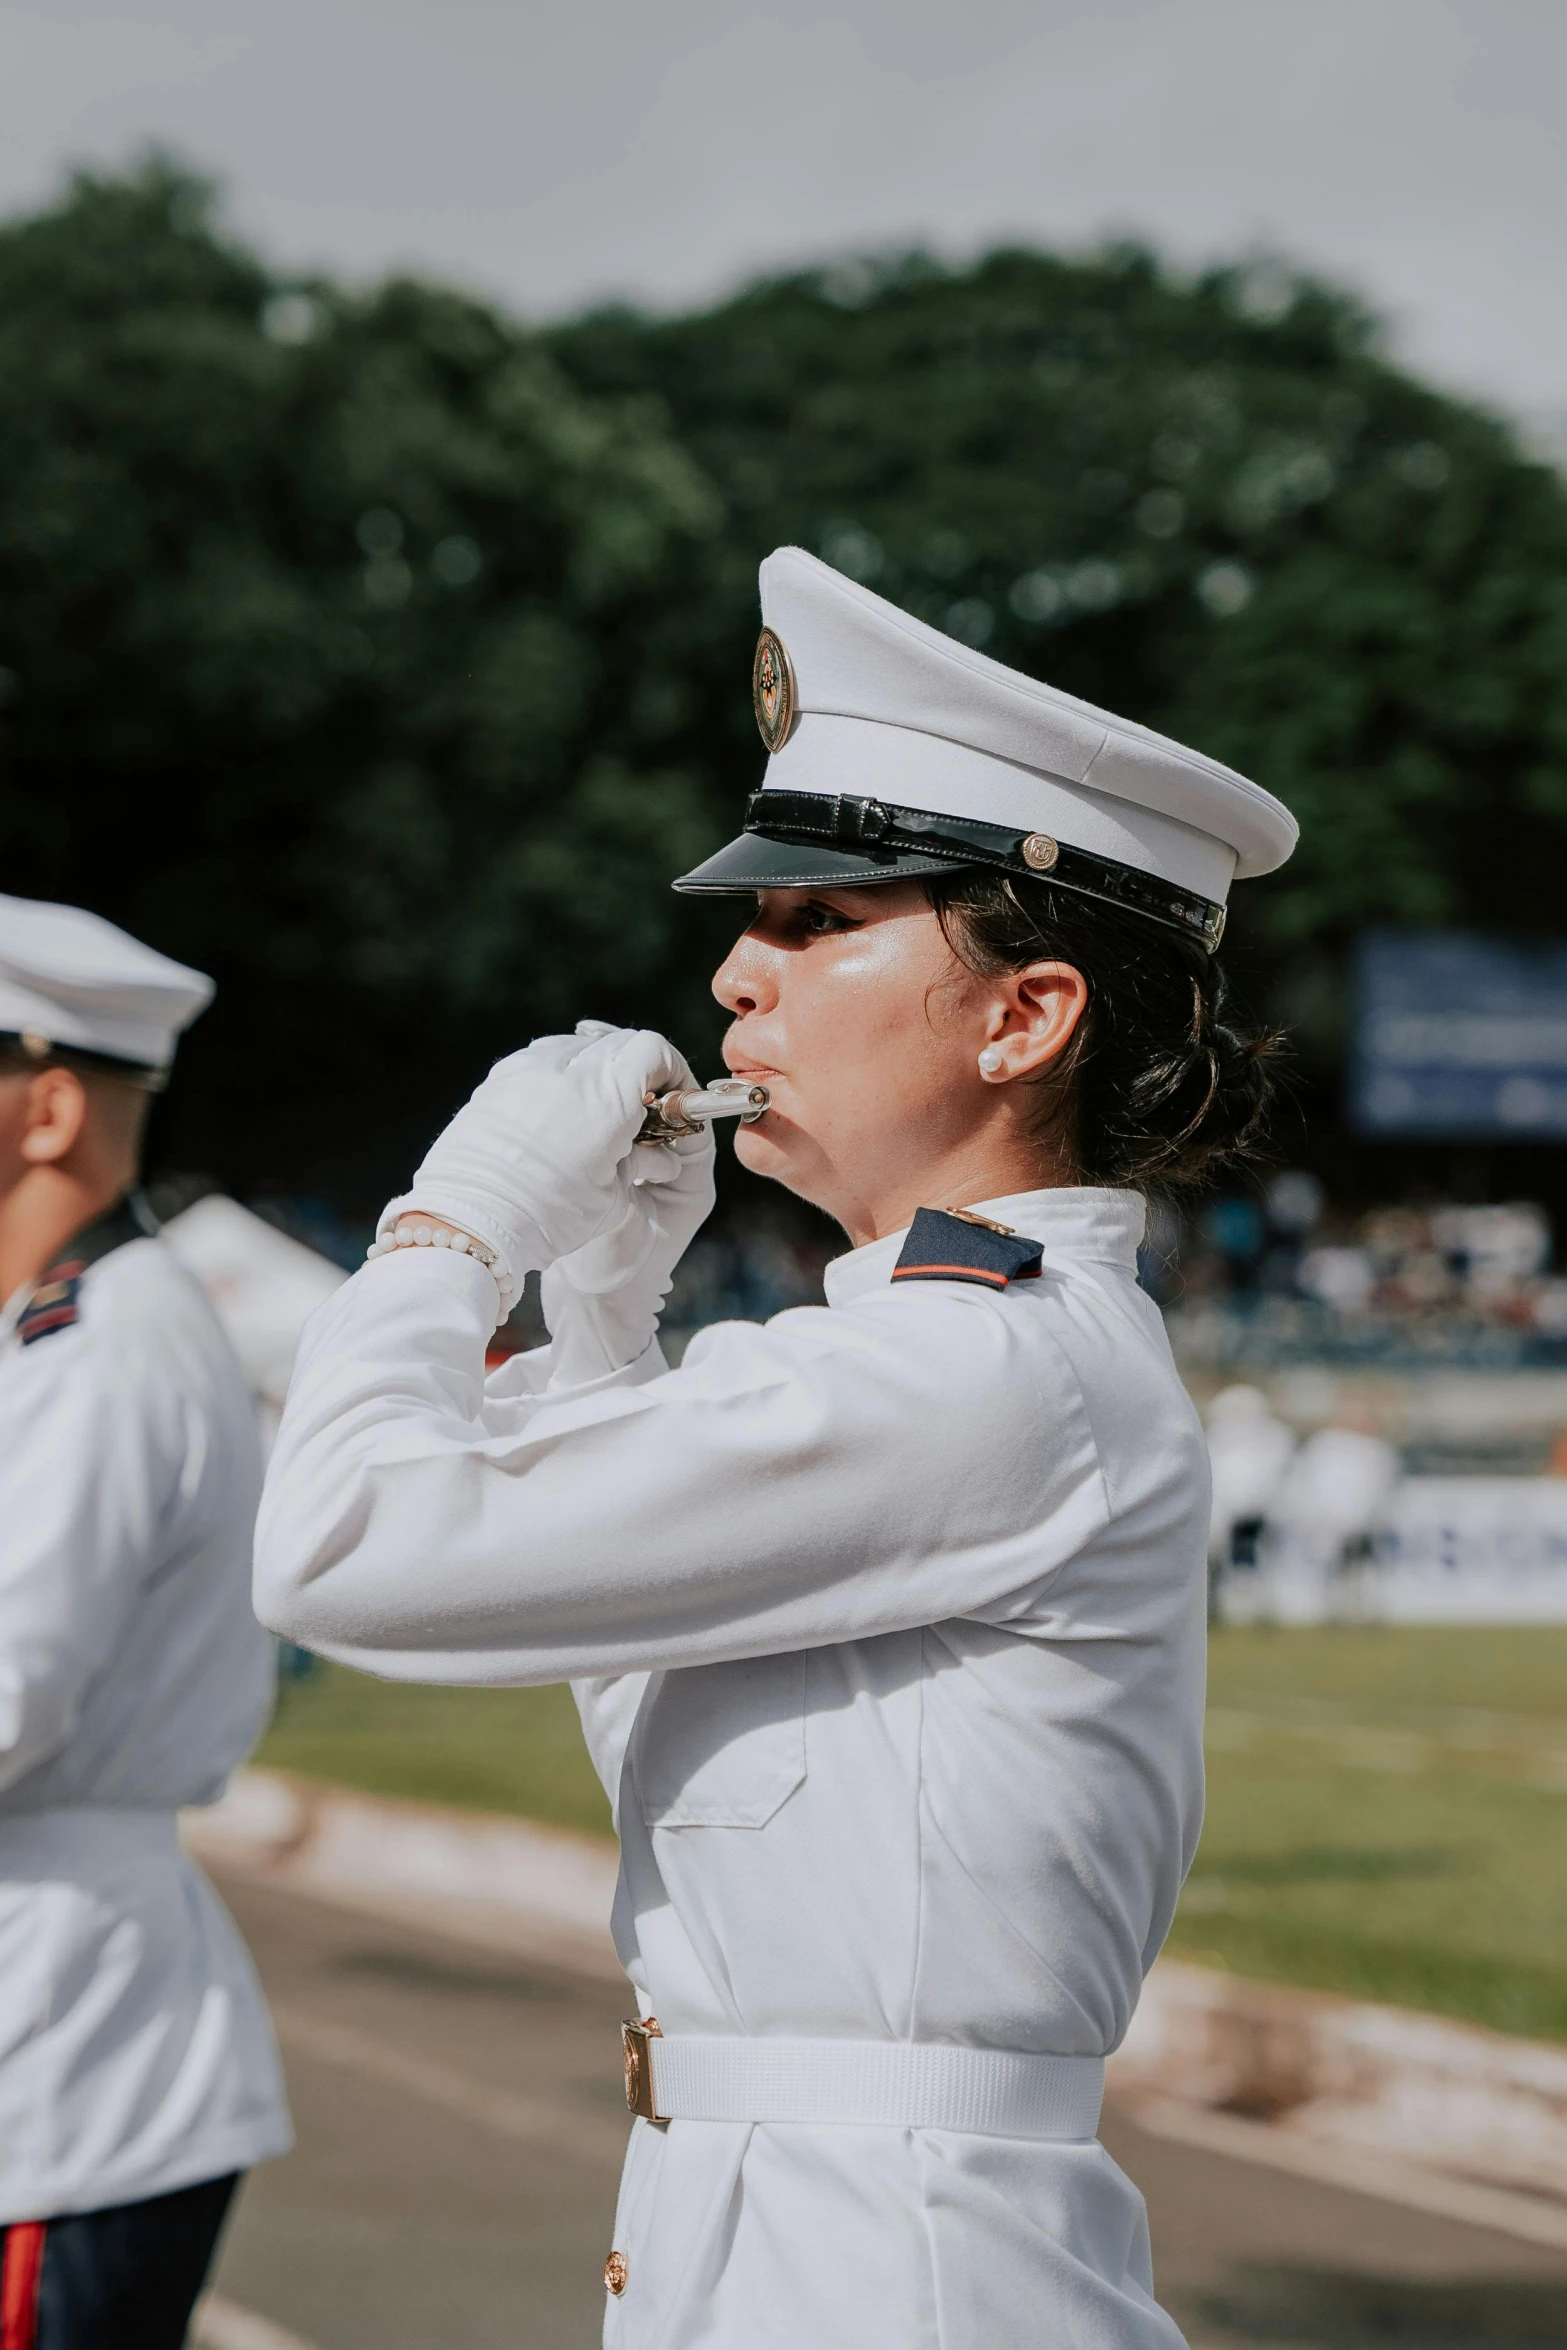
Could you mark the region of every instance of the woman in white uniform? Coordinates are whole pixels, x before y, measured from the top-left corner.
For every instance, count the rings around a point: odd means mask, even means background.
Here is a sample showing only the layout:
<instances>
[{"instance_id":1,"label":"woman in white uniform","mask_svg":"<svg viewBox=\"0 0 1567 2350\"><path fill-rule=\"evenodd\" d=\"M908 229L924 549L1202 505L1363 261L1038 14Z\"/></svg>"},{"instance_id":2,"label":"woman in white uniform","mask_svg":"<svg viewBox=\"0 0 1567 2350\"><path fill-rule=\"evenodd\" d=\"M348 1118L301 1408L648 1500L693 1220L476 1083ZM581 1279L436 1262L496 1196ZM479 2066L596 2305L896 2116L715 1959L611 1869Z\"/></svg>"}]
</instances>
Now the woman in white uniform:
<instances>
[{"instance_id":1,"label":"woman in white uniform","mask_svg":"<svg viewBox=\"0 0 1567 2350\"><path fill-rule=\"evenodd\" d=\"M678 886L755 893L756 914L717 976L730 1070L771 1090L739 1153L838 1219L852 1246L827 1270L827 1306L704 1331L670 1372L654 1335L677 1258L711 1204L710 1139L637 1148L645 1098L690 1077L661 1038L588 1024L499 1063L384 1216L374 1258L309 1327L269 1478L258 1547L259 1612L287 1637L392 1678L507 1685L572 1679L623 1843L614 1930L644 2018L627 2055L637 2110L606 2281L615 2350L1016 2350L1167 2350L1179 2337L1153 2298L1142 2200L1095 2140L1103 2073L1167 1929L1200 1822L1207 1474L1202 1434L1136 1271L1144 1181L1181 1182L1248 1145L1266 1093L1265 1048L1226 1027L1216 948L1229 879L1281 863L1296 836L1286 810L1234 773L964 649L793 549L766 562L755 703L773 757L742 837ZM537 1268L554 1343L485 1379L484 1344L507 1300Z\"/></svg>"}]
</instances>

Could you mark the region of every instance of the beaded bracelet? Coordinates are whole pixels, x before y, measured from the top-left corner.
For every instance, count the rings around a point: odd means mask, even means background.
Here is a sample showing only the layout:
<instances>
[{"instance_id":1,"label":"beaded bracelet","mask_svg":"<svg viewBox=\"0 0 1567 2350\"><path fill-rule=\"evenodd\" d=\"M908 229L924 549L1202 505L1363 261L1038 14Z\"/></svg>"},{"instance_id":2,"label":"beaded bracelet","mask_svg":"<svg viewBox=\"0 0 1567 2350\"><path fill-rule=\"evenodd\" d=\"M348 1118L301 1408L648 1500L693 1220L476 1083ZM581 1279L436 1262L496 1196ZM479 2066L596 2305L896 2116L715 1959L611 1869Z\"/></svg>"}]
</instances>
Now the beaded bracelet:
<instances>
[{"instance_id":1,"label":"beaded bracelet","mask_svg":"<svg viewBox=\"0 0 1567 2350\"><path fill-rule=\"evenodd\" d=\"M366 1251L367 1260L408 1248L429 1246L446 1248L454 1253L469 1255L491 1273L501 1294L503 1305L509 1301L511 1286L495 1251L463 1231L446 1225L416 1220L412 1214L401 1216L392 1231L378 1234Z\"/></svg>"}]
</instances>

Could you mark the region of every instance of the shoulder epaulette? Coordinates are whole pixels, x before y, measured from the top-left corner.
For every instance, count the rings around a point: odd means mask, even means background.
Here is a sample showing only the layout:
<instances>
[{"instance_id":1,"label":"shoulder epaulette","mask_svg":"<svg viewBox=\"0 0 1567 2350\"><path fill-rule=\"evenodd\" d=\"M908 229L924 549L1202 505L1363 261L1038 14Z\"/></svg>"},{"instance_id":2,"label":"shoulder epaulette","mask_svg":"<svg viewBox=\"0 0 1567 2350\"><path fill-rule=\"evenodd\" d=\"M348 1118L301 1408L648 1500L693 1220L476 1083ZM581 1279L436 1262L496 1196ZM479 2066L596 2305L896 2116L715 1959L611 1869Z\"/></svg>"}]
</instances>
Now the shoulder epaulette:
<instances>
[{"instance_id":1,"label":"shoulder epaulette","mask_svg":"<svg viewBox=\"0 0 1567 2350\"><path fill-rule=\"evenodd\" d=\"M28 1345L55 1330L71 1326L79 1320L81 1283L90 1266L132 1241L157 1235L158 1227L138 1188L134 1187L69 1240L70 1256L46 1269L15 1327L20 1344Z\"/></svg>"},{"instance_id":2,"label":"shoulder epaulette","mask_svg":"<svg viewBox=\"0 0 1567 2350\"><path fill-rule=\"evenodd\" d=\"M959 1211L949 1212L922 1208L917 1211L892 1276L893 1281L922 1280L959 1280L1003 1290L1013 1281L1040 1277L1044 1245L995 1223Z\"/></svg>"},{"instance_id":3,"label":"shoulder epaulette","mask_svg":"<svg viewBox=\"0 0 1567 2350\"><path fill-rule=\"evenodd\" d=\"M80 1284L87 1266L80 1259L72 1259L53 1266L46 1271L15 1326L21 1345L28 1345L53 1331L71 1326L78 1320Z\"/></svg>"}]
</instances>

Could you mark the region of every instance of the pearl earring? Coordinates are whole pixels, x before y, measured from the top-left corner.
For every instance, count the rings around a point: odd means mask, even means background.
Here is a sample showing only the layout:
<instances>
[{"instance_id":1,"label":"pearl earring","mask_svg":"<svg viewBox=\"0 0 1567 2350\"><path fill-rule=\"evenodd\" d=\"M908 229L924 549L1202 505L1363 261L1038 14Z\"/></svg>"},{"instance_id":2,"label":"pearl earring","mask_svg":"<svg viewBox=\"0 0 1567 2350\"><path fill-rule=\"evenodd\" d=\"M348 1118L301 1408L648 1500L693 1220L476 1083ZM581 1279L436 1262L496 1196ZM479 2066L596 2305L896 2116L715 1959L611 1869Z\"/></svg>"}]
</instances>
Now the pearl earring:
<instances>
[{"instance_id":1,"label":"pearl earring","mask_svg":"<svg viewBox=\"0 0 1567 2350\"><path fill-rule=\"evenodd\" d=\"M1002 1069L1003 1055L997 1046L992 1045L984 1048L978 1055L978 1067L985 1076L994 1076Z\"/></svg>"}]
</instances>

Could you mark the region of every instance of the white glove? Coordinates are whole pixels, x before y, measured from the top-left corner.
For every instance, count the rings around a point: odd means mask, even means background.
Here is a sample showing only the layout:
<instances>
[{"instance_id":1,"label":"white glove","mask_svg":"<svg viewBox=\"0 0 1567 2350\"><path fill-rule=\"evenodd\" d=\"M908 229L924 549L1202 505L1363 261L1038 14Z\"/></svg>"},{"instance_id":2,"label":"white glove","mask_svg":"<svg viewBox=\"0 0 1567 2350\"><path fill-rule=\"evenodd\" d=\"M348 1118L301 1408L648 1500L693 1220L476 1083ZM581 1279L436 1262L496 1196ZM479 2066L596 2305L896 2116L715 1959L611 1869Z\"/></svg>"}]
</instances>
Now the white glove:
<instances>
[{"instance_id":1,"label":"white glove","mask_svg":"<svg viewBox=\"0 0 1567 2350\"><path fill-rule=\"evenodd\" d=\"M710 1127L659 1146L635 1149L624 1211L616 1225L555 1263L542 1275L541 1302L552 1339L551 1387L576 1386L638 1361L652 1341L678 1262L713 1207L715 1143ZM673 1083L685 1086L695 1083L683 1066Z\"/></svg>"},{"instance_id":2,"label":"white glove","mask_svg":"<svg viewBox=\"0 0 1567 2350\"><path fill-rule=\"evenodd\" d=\"M542 1269L623 1221L635 1174L652 1174L631 1160L665 1160L666 1150L634 1150L634 1138L645 1116L644 1095L693 1081L681 1056L655 1032L612 1028L589 1021L574 1036L549 1036L498 1062L428 1151L408 1194L389 1203L379 1222L383 1234L411 1211L441 1219L493 1249L503 1293L516 1300L528 1272Z\"/></svg>"}]
</instances>

